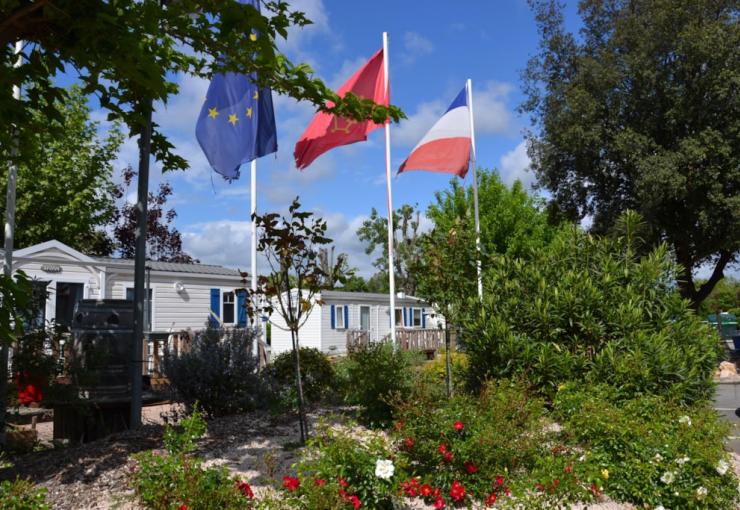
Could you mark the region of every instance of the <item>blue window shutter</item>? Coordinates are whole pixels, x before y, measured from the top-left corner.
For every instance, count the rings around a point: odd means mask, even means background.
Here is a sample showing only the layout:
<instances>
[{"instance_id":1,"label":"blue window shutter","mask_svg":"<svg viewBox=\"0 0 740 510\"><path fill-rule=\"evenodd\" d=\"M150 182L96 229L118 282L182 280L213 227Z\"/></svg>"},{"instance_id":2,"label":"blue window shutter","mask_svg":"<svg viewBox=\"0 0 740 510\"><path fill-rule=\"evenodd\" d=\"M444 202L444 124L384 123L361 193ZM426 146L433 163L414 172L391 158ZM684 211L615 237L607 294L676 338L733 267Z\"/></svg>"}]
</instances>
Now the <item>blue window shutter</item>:
<instances>
[{"instance_id":1,"label":"blue window shutter","mask_svg":"<svg viewBox=\"0 0 740 510\"><path fill-rule=\"evenodd\" d=\"M335 305L331 305L330 308L330 313L331 329L336 329L336 316Z\"/></svg>"},{"instance_id":2,"label":"blue window shutter","mask_svg":"<svg viewBox=\"0 0 740 510\"><path fill-rule=\"evenodd\" d=\"M406 307L403 307L403 326L409 326L411 321L408 319L409 311L411 310Z\"/></svg>"},{"instance_id":3,"label":"blue window shutter","mask_svg":"<svg viewBox=\"0 0 740 510\"><path fill-rule=\"evenodd\" d=\"M345 329L349 329L349 320L348 307L346 304L344 307L344 325Z\"/></svg>"},{"instance_id":4,"label":"blue window shutter","mask_svg":"<svg viewBox=\"0 0 740 510\"><path fill-rule=\"evenodd\" d=\"M247 322L246 297L246 291L242 289L242 290L237 291L237 325L241 327L246 326Z\"/></svg>"},{"instance_id":5,"label":"blue window shutter","mask_svg":"<svg viewBox=\"0 0 740 510\"><path fill-rule=\"evenodd\" d=\"M421 322L422 328L426 328L426 318L425 309L422 308L421 312L422 316L422 324Z\"/></svg>"},{"instance_id":6,"label":"blue window shutter","mask_svg":"<svg viewBox=\"0 0 740 510\"><path fill-rule=\"evenodd\" d=\"M212 314L220 318L220 288L211 288L210 293L211 298L210 301L210 306ZM209 314L209 323L214 327L218 327L219 323Z\"/></svg>"}]
</instances>

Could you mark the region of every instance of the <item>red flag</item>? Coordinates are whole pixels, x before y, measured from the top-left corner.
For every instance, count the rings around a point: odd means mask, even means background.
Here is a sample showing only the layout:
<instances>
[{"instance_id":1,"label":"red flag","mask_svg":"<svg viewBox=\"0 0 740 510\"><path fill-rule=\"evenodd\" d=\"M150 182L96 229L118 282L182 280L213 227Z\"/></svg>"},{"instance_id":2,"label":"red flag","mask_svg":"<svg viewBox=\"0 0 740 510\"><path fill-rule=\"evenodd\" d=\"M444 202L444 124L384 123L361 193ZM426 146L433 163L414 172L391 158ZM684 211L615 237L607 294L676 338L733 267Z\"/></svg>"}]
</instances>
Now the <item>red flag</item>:
<instances>
[{"instance_id":1,"label":"red flag","mask_svg":"<svg viewBox=\"0 0 740 510\"><path fill-rule=\"evenodd\" d=\"M366 140L368 133L384 125L370 121L360 122L348 118L340 117L319 111L314 117L296 144L294 153L297 169L303 169L310 165L315 159L332 148ZM352 92L359 97L371 99L378 104L389 105L389 99L385 92L383 50L381 49L338 90L338 94L341 98L348 92Z\"/></svg>"}]
</instances>

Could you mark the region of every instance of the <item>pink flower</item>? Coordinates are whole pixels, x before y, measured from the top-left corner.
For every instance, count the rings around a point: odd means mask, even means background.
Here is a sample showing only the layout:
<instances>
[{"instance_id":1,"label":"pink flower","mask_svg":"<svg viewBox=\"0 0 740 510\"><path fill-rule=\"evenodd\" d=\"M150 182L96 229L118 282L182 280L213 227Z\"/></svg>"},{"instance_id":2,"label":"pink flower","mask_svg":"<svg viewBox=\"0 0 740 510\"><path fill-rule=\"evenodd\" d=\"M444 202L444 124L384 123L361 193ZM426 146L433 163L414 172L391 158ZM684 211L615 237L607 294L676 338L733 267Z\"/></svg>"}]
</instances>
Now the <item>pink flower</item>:
<instances>
[{"instance_id":1,"label":"pink flower","mask_svg":"<svg viewBox=\"0 0 740 510\"><path fill-rule=\"evenodd\" d=\"M466 470L469 474L473 474L477 472L478 470L477 466L473 463L468 461L469 462L465 462L464 466Z\"/></svg>"},{"instance_id":2,"label":"pink flower","mask_svg":"<svg viewBox=\"0 0 740 510\"><path fill-rule=\"evenodd\" d=\"M287 476L283 476L283 487L290 492L297 490L300 485L300 482L298 478Z\"/></svg>"},{"instance_id":3,"label":"pink flower","mask_svg":"<svg viewBox=\"0 0 740 510\"><path fill-rule=\"evenodd\" d=\"M458 431L462 431L464 428L464 423L461 421L458 420L454 422L453 427Z\"/></svg>"},{"instance_id":4,"label":"pink flower","mask_svg":"<svg viewBox=\"0 0 740 510\"><path fill-rule=\"evenodd\" d=\"M462 484L458 481L453 481L452 485L450 489L450 496L453 501L458 502L462 501L465 496L465 490Z\"/></svg>"}]
</instances>

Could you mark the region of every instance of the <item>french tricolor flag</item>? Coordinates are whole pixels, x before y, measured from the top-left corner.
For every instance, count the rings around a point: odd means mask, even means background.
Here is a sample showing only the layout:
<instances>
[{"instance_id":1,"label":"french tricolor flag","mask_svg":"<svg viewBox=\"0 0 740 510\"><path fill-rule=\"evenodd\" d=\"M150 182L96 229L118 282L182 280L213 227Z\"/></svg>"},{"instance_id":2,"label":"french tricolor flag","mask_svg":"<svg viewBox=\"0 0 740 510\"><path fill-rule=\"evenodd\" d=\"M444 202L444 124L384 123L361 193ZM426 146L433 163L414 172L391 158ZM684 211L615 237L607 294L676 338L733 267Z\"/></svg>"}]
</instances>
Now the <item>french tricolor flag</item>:
<instances>
[{"instance_id":1,"label":"french tricolor flag","mask_svg":"<svg viewBox=\"0 0 740 510\"><path fill-rule=\"evenodd\" d=\"M399 168L398 173L413 170L421 170L454 174L464 178L468 170L471 150L471 121L468 101L467 87L464 87L443 115L426 134Z\"/></svg>"}]
</instances>

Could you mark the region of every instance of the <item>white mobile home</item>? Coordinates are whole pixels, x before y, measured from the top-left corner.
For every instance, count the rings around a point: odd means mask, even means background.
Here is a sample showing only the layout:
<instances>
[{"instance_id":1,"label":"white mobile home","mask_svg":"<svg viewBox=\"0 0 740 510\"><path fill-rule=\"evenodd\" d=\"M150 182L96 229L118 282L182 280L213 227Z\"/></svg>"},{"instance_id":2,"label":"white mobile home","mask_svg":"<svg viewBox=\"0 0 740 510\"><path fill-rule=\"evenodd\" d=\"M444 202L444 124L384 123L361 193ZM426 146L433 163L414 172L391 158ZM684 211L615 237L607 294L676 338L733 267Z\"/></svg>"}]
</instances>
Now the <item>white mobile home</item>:
<instances>
[{"instance_id":1,"label":"white mobile home","mask_svg":"<svg viewBox=\"0 0 740 510\"><path fill-rule=\"evenodd\" d=\"M191 329L204 329L207 320L215 316L226 326L246 325L245 294L237 290L243 286L238 270L212 265L147 261L148 312L147 329L154 335ZM35 288L47 293L46 307L39 311L38 324L53 320L60 325L70 326L75 304L81 299L133 299L134 260L88 256L56 240L53 240L15 251L13 255L13 271L21 270L33 279Z\"/></svg>"},{"instance_id":2,"label":"white mobile home","mask_svg":"<svg viewBox=\"0 0 740 510\"><path fill-rule=\"evenodd\" d=\"M390 333L391 318L388 294L335 291L324 291L315 297L314 304L306 322L299 332L300 346L318 349L328 354L337 354L346 353L347 330L360 330L367 331L371 341L379 341ZM399 295L394 302L396 307L394 315L397 328L422 329L436 327L436 321L431 305L416 297ZM284 330L285 323L277 312L271 315L271 351L273 356L292 349L290 332Z\"/></svg>"}]
</instances>

